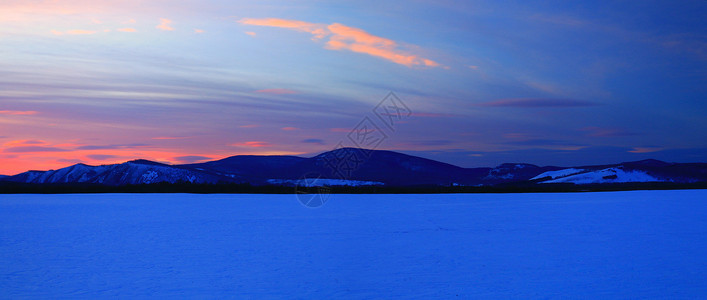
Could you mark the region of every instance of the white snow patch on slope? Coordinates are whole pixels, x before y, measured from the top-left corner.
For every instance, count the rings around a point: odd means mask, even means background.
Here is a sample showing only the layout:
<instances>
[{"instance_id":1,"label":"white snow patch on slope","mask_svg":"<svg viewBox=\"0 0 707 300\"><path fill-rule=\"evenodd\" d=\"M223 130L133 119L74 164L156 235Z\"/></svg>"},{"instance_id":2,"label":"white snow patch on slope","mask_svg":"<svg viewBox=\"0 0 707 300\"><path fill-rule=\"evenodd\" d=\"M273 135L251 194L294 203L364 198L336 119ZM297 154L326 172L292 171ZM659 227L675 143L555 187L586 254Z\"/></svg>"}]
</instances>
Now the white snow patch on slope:
<instances>
[{"instance_id":1,"label":"white snow patch on slope","mask_svg":"<svg viewBox=\"0 0 707 300\"><path fill-rule=\"evenodd\" d=\"M605 169L568 176L542 182L543 183L567 183L582 184L605 183L645 182L654 182L665 181L652 176L642 171L626 171L620 168L609 168Z\"/></svg>"},{"instance_id":2,"label":"white snow patch on slope","mask_svg":"<svg viewBox=\"0 0 707 300\"><path fill-rule=\"evenodd\" d=\"M568 168L569 169L565 169L553 171L548 171L540 174L530 179L531 180L535 180L547 177L551 177L551 179L555 179L561 177L563 177L580 173L584 172L586 170L582 169Z\"/></svg>"},{"instance_id":3,"label":"white snow patch on slope","mask_svg":"<svg viewBox=\"0 0 707 300\"><path fill-rule=\"evenodd\" d=\"M144 173L141 177L141 183L149 184L155 182L158 177L159 176L157 172L152 170L148 170L148 171Z\"/></svg>"}]
</instances>

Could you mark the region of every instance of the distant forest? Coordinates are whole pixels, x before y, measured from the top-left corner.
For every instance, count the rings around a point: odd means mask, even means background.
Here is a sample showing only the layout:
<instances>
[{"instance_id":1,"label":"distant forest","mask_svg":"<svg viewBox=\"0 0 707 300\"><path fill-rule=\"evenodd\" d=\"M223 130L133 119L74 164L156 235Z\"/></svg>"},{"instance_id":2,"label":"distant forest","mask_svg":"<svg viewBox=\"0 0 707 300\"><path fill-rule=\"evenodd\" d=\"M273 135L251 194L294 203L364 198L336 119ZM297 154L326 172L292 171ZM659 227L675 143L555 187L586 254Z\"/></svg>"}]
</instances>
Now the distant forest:
<instances>
[{"instance_id":1,"label":"distant forest","mask_svg":"<svg viewBox=\"0 0 707 300\"><path fill-rule=\"evenodd\" d=\"M186 182L172 183L163 183L113 186L95 184L34 184L7 182L0 182L0 194L56 194L79 193L185 193L208 194L216 193L249 194L285 194L308 193L357 194L424 194L447 193L529 193L562 192L589 192L612 191L645 190L690 189L707 189L707 182L691 183L680 183L660 182L599 184L577 185L569 183L550 184L518 183L489 186L350 186L312 187L300 187L276 185L226 184L195 184Z\"/></svg>"}]
</instances>

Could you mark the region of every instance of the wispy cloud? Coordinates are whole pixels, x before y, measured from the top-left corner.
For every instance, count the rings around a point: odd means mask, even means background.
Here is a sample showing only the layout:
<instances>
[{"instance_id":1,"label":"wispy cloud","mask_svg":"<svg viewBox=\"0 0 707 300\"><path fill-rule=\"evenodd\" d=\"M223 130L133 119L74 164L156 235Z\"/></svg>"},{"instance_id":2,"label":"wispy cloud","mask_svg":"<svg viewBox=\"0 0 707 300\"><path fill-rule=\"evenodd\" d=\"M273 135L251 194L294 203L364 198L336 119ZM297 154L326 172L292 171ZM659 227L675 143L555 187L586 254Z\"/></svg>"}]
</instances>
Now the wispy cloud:
<instances>
[{"instance_id":1,"label":"wispy cloud","mask_svg":"<svg viewBox=\"0 0 707 300\"><path fill-rule=\"evenodd\" d=\"M307 143L314 144L323 145L326 143L321 139L312 138L308 139L302 140L302 143Z\"/></svg>"},{"instance_id":2,"label":"wispy cloud","mask_svg":"<svg viewBox=\"0 0 707 300\"><path fill-rule=\"evenodd\" d=\"M117 30L117 31L124 32L134 32L138 31L134 28L120 28L118 29Z\"/></svg>"},{"instance_id":3,"label":"wispy cloud","mask_svg":"<svg viewBox=\"0 0 707 300\"><path fill-rule=\"evenodd\" d=\"M61 31L55 30L51 30L51 33L55 35L89 35L97 33L99 31L91 30L86 30L76 29L74 30Z\"/></svg>"},{"instance_id":4,"label":"wispy cloud","mask_svg":"<svg viewBox=\"0 0 707 300\"><path fill-rule=\"evenodd\" d=\"M297 91L289 89L275 88L277 89L265 89L257 90L254 92L258 93L273 94L279 95L288 94L297 94Z\"/></svg>"},{"instance_id":5,"label":"wispy cloud","mask_svg":"<svg viewBox=\"0 0 707 300\"><path fill-rule=\"evenodd\" d=\"M634 147L633 149L628 151L628 152L633 153L648 153L661 151L665 148L659 147Z\"/></svg>"},{"instance_id":6,"label":"wispy cloud","mask_svg":"<svg viewBox=\"0 0 707 300\"><path fill-rule=\"evenodd\" d=\"M508 99L501 99L477 104L478 106L491 107L509 107L526 108L549 107L579 107L594 106L598 105L597 103L574 99L548 98L512 98Z\"/></svg>"},{"instance_id":7,"label":"wispy cloud","mask_svg":"<svg viewBox=\"0 0 707 300\"><path fill-rule=\"evenodd\" d=\"M19 146L17 147L12 147L4 149L3 152L8 153L23 153L44 152L65 152L70 150L55 147L37 146Z\"/></svg>"},{"instance_id":8,"label":"wispy cloud","mask_svg":"<svg viewBox=\"0 0 707 300\"><path fill-rule=\"evenodd\" d=\"M256 33L251 31L246 31L248 32L243 32L246 34L251 36L255 36L257 35Z\"/></svg>"},{"instance_id":9,"label":"wispy cloud","mask_svg":"<svg viewBox=\"0 0 707 300\"><path fill-rule=\"evenodd\" d=\"M454 117L458 117L462 115L447 114L443 113L411 113L411 115L409 116L416 117L435 118Z\"/></svg>"},{"instance_id":10,"label":"wispy cloud","mask_svg":"<svg viewBox=\"0 0 707 300\"><path fill-rule=\"evenodd\" d=\"M191 137L173 137L165 136L163 137L154 137L151 139L156 140L176 140L187 139Z\"/></svg>"},{"instance_id":11,"label":"wispy cloud","mask_svg":"<svg viewBox=\"0 0 707 300\"><path fill-rule=\"evenodd\" d=\"M115 158L118 156L106 154L90 154L85 156L88 158L94 160L95 160L101 161Z\"/></svg>"},{"instance_id":12,"label":"wispy cloud","mask_svg":"<svg viewBox=\"0 0 707 300\"><path fill-rule=\"evenodd\" d=\"M182 156L174 157L172 161L176 161L180 163L196 163L212 159L211 157L193 155L190 155L186 156Z\"/></svg>"},{"instance_id":13,"label":"wispy cloud","mask_svg":"<svg viewBox=\"0 0 707 300\"><path fill-rule=\"evenodd\" d=\"M255 147L257 148L262 147L266 147L271 146L271 144L266 142L260 141L249 141L242 143L238 143L232 144L232 146L236 146Z\"/></svg>"},{"instance_id":14,"label":"wispy cloud","mask_svg":"<svg viewBox=\"0 0 707 300\"><path fill-rule=\"evenodd\" d=\"M606 128L590 126L591 127L585 127L579 130L586 132L588 136L597 137L620 137L636 135L636 133L626 131L626 130L615 128Z\"/></svg>"},{"instance_id":15,"label":"wispy cloud","mask_svg":"<svg viewBox=\"0 0 707 300\"><path fill-rule=\"evenodd\" d=\"M239 21L240 23L249 25L274 27L285 28L308 33L312 34L314 38L319 39L323 38L330 33L327 31L326 26L322 24L318 24L295 20L289 20L273 18L256 19L250 18L244 18Z\"/></svg>"},{"instance_id":16,"label":"wispy cloud","mask_svg":"<svg viewBox=\"0 0 707 300\"><path fill-rule=\"evenodd\" d=\"M15 146L34 145L47 145L48 143L44 141L40 140L13 140L15 141L11 141L4 144L4 146Z\"/></svg>"},{"instance_id":17,"label":"wispy cloud","mask_svg":"<svg viewBox=\"0 0 707 300\"><path fill-rule=\"evenodd\" d=\"M405 145L418 146L444 146L449 145L454 143L453 141L449 140L422 140L420 141L412 141L404 144L407 144Z\"/></svg>"},{"instance_id":18,"label":"wispy cloud","mask_svg":"<svg viewBox=\"0 0 707 300\"><path fill-rule=\"evenodd\" d=\"M276 27L289 29L312 34L314 40L319 40L329 37L329 40L325 44L325 48L331 50L346 50L378 57L392 62L410 67L416 66L435 67L442 67L439 63L404 50L399 43L393 40L373 35L361 29L344 25L343 24L335 23L329 25L312 23L302 21L271 18L261 19L256 19L246 18L239 20L240 23L248 25Z\"/></svg>"},{"instance_id":19,"label":"wispy cloud","mask_svg":"<svg viewBox=\"0 0 707 300\"><path fill-rule=\"evenodd\" d=\"M23 111L5 110L0 110L0 115L33 115L39 113L36 111Z\"/></svg>"},{"instance_id":20,"label":"wispy cloud","mask_svg":"<svg viewBox=\"0 0 707 300\"><path fill-rule=\"evenodd\" d=\"M76 146L76 150L101 150L122 149L129 149L149 146L148 144L136 143L134 144L127 144L105 145L85 145L77 147Z\"/></svg>"},{"instance_id":21,"label":"wispy cloud","mask_svg":"<svg viewBox=\"0 0 707 300\"><path fill-rule=\"evenodd\" d=\"M280 129L283 129L281 130L290 131L297 130L300 128L294 127L284 127Z\"/></svg>"},{"instance_id":22,"label":"wispy cloud","mask_svg":"<svg viewBox=\"0 0 707 300\"><path fill-rule=\"evenodd\" d=\"M169 25L174 21L164 18L160 18L160 24L156 26L156 28L167 31L172 31L175 29Z\"/></svg>"},{"instance_id":23,"label":"wispy cloud","mask_svg":"<svg viewBox=\"0 0 707 300\"><path fill-rule=\"evenodd\" d=\"M199 34L201 34L205 32L204 30L200 29L194 29L194 33Z\"/></svg>"},{"instance_id":24,"label":"wispy cloud","mask_svg":"<svg viewBox=\"0 0 707 300\"><path fill-rule=\"evenodd\" d=\"M335 23L327 27L333 33L330 39L326 44L326 48L333 50L343 50L343 49L378 57L400 64L407 66L420 66L437 67L441 65L434 61L411 54L405 52L399 49L397 43L392 40L372 35L360 29Z\"/></svg>"}]
</instances>

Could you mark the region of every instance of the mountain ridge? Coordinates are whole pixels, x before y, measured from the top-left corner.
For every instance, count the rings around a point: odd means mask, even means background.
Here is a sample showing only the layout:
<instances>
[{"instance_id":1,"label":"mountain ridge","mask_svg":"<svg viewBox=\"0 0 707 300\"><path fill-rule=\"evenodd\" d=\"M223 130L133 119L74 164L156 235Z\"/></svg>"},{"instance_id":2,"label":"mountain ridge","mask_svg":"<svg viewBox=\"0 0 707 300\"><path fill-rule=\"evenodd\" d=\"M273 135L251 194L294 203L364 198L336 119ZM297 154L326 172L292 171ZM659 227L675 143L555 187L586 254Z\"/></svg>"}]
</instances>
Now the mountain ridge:
<instances>
[{"instance_id":1,"label":"mountain ridge","mask_svg":"<svg viewBox=\"0 0 707 300\"><path fill-rule=\"evenodd\" d=\"M201 163L172 165L141 159L133 160L118 164L94 166L81 163L55 170L43 171L29 171L11 176L0 176L0 181L43 184L81 183L109 185L147 184L163 182L172 183L182 182L215 184L222 183L244 183L254 185L291 185L306 177L315 177L344 185L359 185L363 182L396 186L432 185L437 186L491 186L501 184L525 184L572 183L576 184L642 182L671 182L690 183L707 181L707 163L671 163L652 159L604 165L568 167L540 166L524 163L504 163L495 167L465 168L434 160L387 150L375 150L355 148L342 148L324 152L309 158L296 156L274 155L267 156L251 155L239 155Z\"/></svg>"}]
</instances>

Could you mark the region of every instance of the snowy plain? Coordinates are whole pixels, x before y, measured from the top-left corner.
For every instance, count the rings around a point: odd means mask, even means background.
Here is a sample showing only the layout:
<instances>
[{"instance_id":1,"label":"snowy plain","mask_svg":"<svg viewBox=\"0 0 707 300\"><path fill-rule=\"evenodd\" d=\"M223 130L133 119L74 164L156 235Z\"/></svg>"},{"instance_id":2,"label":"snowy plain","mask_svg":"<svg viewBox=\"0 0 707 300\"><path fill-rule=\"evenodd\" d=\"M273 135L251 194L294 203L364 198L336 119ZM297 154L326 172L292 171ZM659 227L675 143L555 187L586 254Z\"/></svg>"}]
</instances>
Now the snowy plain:
<instances>
[{"instance_id":1,"label":"snowy plain","mask_svg":"<svg viewBox=\"0 0 707 300\"><path fill-rule=\"evenodd\" d=\"M707 298L707 190L679 190L590 193L520 194L333 195L325 205L315 210L301 206L294 195L94 194L70 195L0 195L0 298L62 298L133 297L216 298L459 298Z\"/></svg>"}]
</instances>

